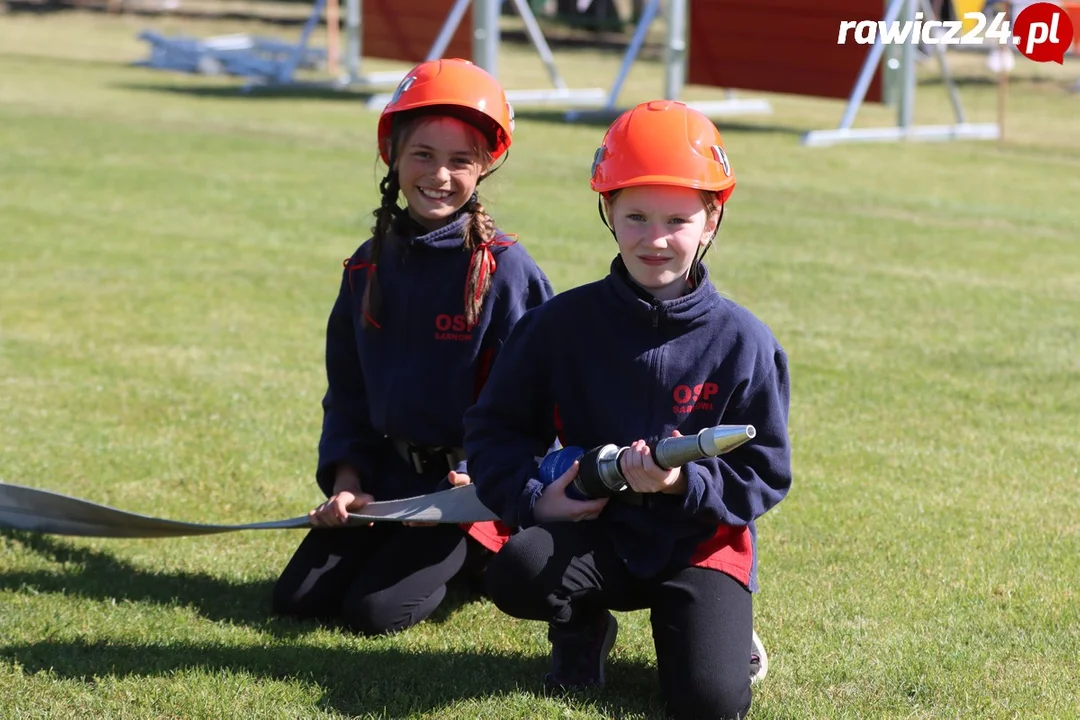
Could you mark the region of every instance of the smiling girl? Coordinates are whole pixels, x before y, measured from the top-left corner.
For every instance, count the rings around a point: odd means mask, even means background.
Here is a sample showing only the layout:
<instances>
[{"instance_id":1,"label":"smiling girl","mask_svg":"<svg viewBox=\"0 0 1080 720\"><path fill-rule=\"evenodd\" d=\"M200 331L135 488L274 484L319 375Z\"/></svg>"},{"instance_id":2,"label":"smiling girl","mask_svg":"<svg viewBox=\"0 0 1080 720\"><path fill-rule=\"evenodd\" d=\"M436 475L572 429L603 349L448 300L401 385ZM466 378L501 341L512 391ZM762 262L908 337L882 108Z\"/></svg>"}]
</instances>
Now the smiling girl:
<instances>
[{"instance_id":1,"label":"smiling girl","mask_svg":"<svg viewBox=\"0 0 1080 720\"><path fill-rule=\"evenodd\" d=\"M615 120L595 157L590 187L599 193L601 216L618 243L618 252L606 278L565 292L524 316L514 329L476 405L467 414L465 444L478 497L507 524L521 528L492 560L487 572L487 591L498 608L515 617L547 622L553 655L547 685L568 689L605 683L605 660L616 639L618 624L610 611L650 610L662 699L676 718L742 718L751 705L751 682L764 672L756 660L751 597L757 590L757 519L785 497L792 483L788 434L789 382L786 354L767 327L746 309L718 294L701 259L714 239L735 180L719 131L704 115L678 102L660 101L641 104ZM630 489L608 498L580 501L565 495L577 471L577 463L550 485L539 483L537 462L556 437L566 446L589 448L611 443L629 448L620 461ZM665 471L653 462L648 443L720 424L755 425L756 439L726 454Z\"/></svg>"},{"instance_id":2,"label":"smiling girl","mask_svg":"<svg viewBox=\"0 0 1080 720\"><path fill-rule=\"evenodd\" d=\"M341 622L358 633L375 634L401 630L425 619L442 602L450 579L473 570L506 539L506 529L492 523L426 525L386 523L360 528L341 528L348 515L372 501L417 496L470 481L463 448L463 413L474 401L501 346L520 316L553 296L549 281L523 247L499 231L479 200L476 189L512 144L513 113L501 87L486 71L464 60L445 59L422 63L407 75L382 113L377 130L379 154L389 169L380 186L382 196L371 238L345 260L339 293L328 320L325 353L327 381L315 481L328 499L308 514L314 527L300 545L274 587L273 602L276 613Z\"/></svg>"}]
</instances>

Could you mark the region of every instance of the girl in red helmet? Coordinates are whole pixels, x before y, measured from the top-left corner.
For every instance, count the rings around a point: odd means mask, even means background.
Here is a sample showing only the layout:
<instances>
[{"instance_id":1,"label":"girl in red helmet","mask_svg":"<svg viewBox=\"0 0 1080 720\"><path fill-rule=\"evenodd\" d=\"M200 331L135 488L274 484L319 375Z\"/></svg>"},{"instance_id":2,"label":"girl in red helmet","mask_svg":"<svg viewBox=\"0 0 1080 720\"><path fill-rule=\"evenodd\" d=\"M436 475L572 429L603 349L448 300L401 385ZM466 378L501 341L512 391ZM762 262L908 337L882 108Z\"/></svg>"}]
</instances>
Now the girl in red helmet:
<instances>
[{"instance_id":1,"label":"girl in red helmet","mask_svg":"<svg viewBox=\"0 0 1080 720\"><path fill-rule=\"evenodd\" d=\"M548 622L553 664L546 683L563 688L603 684L606 657L614 644L618 625L611 612L650 608L662 699L675 718L744 718L751 704L751 682L762 675L753 629L752 596L757 587L756 519L786 497L792 481L788 432L789 382L786 354L765 323L715 289L701 260L715 236L736 180L719 132L704 115L676 101L645 102L620 116L609 129L594 160L591 187L600 193L601 215L619 246L606 278L563 293L525 315L512 332L476 405L466 415L466 448L478 497L508 525L520 528L487 567L487 589L495 605L512 616ZM578 463L549 485L540 480L537 460L557 437L565 447L593 448L610 443L629 448L620 461L629 490L582 501L566 494ZM731 452L666 471L653 463L648 443L722 424L754 425L756 438Z\"/></svg>"},{"instance_id":2,"label":"girl in red helmet","mask_svg":"<svg viewBox=\"0 0 1080 720\"><path fill-rule=\"evenodd\" d=\"M420 64L403 80L378 121L380 158L388 165L372 236L345 261L340 290L328 320L325 351L327 380L316 479L327 500L309 513L313 525L276 583L272 602L277 613L341 622L363 635L397 631L424 620L443 601L448 583L506 540L505 529L492 523L423 525L384 522L361 528L340 528L350 513L373 501L411 497L470 482L463 448L462 416L482 388L492 361L519 317L554 294L547 278L523 247L500 232L478 198L477 187L512 144L513 114L502 88L491 75L466 60L444 59Z\"/></svg>"}]
</instances>

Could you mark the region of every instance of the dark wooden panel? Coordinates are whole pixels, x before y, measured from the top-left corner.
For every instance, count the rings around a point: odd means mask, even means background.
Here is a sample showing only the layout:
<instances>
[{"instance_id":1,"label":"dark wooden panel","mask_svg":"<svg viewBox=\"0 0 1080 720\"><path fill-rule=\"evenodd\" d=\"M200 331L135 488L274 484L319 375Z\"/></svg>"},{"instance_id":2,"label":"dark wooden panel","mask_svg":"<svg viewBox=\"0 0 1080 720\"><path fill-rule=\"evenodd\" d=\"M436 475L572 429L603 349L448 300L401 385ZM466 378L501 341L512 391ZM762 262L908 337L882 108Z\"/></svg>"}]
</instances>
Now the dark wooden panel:
<instances>
[{"instance_id":1,"label":"dark wooden panel","mask_svg":"<svg viewBox=\"0 0 1080 720\"><path fill-rule=\"evenodd\" d=\"M796 0L689 0L689 39L687 83L822 97L848 98L871 46L849 42L843 46L837 44L841 21L880 20L884 15L885 3L868 0L822 0L818 2L800 2ZM881 68L875 74L866 95L865 102L882 102Z\"/></svg>"},{"instance_id":2,"label":"dark wooden panel","mask_svg":"<svg viewBox=\"0 0 1080 720\"><path fill-rule=\"evenodd\" d=\"M364 0L362 4L362 55L367 56L417 63L425 59L453 6L453 0ZM442 57L457 57L472 60L472 44L471 39L472 23L470 7L464 15Z\"/></svg>"}]
</instances>

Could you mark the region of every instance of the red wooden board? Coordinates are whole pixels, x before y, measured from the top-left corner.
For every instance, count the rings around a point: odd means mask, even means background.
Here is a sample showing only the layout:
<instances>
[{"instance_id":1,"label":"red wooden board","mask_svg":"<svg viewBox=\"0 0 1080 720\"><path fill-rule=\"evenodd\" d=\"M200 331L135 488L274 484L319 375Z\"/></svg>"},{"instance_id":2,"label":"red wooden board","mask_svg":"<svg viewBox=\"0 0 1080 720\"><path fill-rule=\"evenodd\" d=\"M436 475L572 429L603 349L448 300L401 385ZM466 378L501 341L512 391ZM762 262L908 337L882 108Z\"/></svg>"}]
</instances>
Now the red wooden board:
<instances>
[{"instance_id":1,"label":"red wooden board","mask_svg":"<svg viewBox=\"0 0 1080 720\"><path fill-rule=\"evenodd\" d=\"M855 43L851 32L847 44L837 44L841 21L882 20L886 3L863 0L689 0L689 35L687 83L721 87L845 99L849 97L871 46ZM865 102L881 102L883 96L880 65L867 91Z\"/></svg>"},{"instance_id":2,"label":"red wooden board","mask_svg":"<svg viewBox=\"0 0 1080 720\"><path fill-rule=\"evenodd\" d=\"M453 6L454 0L362 0L362 56L373 57L419 63L425 59ZM472 24L471 7L464 15L442 57L472 58Z\"/></svg>"}]
</instances>

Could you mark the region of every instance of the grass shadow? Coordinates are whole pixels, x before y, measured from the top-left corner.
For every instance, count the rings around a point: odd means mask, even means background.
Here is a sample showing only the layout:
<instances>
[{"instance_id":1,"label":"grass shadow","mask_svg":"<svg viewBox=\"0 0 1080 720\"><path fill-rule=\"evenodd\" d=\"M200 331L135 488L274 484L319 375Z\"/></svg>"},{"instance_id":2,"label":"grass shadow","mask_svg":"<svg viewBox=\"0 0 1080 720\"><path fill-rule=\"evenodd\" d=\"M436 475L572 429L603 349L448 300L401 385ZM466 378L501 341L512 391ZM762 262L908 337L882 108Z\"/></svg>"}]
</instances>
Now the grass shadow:
<instances>
[{"instance_id":1,"label":"grass shadow","mask_svg":"<svg viewBox=\"0 0 1080 720\"><path fill-rule=\"evenodd\" d=\"M800 138L806 133L819 128L820 124L813 124L801 127L768 123L751 123L718 118L713 118L715 122L725 135L742 133L747 134L785 135ZM831 126L839 122L839 116L835 123L826 123Z\"/></svg>"},{"instance_id":2,"label":"grass shadow","mask_svg":"<svg viewBox=\"0 0 1080 720\"><path fill-rule=\"evenodd\" d=\"M0 535L51 561L74 569L60 573L50 570L38 570L0 574L0 590L63 594L96 600L118 600L188 607L209 620L253 627L278 637L298 636L325 625L316 621L300 620L276 616L271 613L270 601L273 585L271 580L243 583L233 582L204 573L149 571L101 551L74 546L49 536L5 529ZM479 589L474 580L455 578L448 587L446 598L427 622L438 624L446 621L461 607L479 598Z\"/></svg>"},{"instance_id":3,"label":"grass shadow","mask_svg":"<svg viewBox=\"0 0 1080 720\"><path fill-rule=\"evenodd\" d=\"M753 133L801 136L815 127L798 127L778 124L737 121L717 117L712 119L724 133ZM580 115L572 121L579 125L607 129L621 112L630 109L630 105L620 105L613 111L606 111L599 108L579 109ZM515 108L515 120L525 119L540 122L559 124L567 124L567 109L544 108L540 109L523 108L519 109Z\"/></svg>"},{"instance_id":4,"label":"grass shadow","mask_svg":"<svg viewBox=\"0 0 1080 720\"><path fill-rule=\"evenodd\" d=\"M101 551L75 546L49 536L29 532L4 530L0 534L28 550L65 567L68 571L40 570L1 573L0 588L18 592L55 593L95 600L121 600L191 608L207 619L253 626L276 635L297 635L309 629L294 621L280 620L270 615L271 581L236 583L204 573L150 571Z\"/></svg>"},{"instance_id":5,"label":"grass shadow","mask_svg":"<svg viewBox=\"0 0 1080 720\"><path fill-rule=\"evenodd\" d=\"M311 682L325 691L319 703L324 710L355 716L378 709L386 717L403 717L418 712L435 712L455 702L521 692L543 694L541 680L547 668L547 658L462 651L413 651L357 644L351 647L323 648L288 642L273 646L247 647L174 641L163 643L127 643L73 640L0 645L0 658L12 659L26 676L45 671L62 678L92 684L104 677L162 677L190 669L221 673L246 673L262 678ZM615 717L627 714L660 716L655 670L645 665L616 662L610 672L607 688L582 694L566 702L599 708Z\"/></svg>"},{"instance_id":6,"label":"grass shadow","mask_svg":"<svg viewBox=\"0 0 1080 720\"><path fill-rule=\"evenodd\" d=\"M252 100L285 100L302 99L356 102L366 102L377 93L346 88L338 89L326 85L298 83L285 85L257 85L245 90L246 79L238 76L219 76L238 81L234 85L210 84L135 83L129 82L110 84L117 89L183 95L206 98ZM198 77L184 73L170 73L175 76Z\"/></svg>"},{"instance_id":7,"label":"grass shadow","mask_svg":"<svg viewBox=\"0 0 1080 720\"><path fill-rule=\"evenodd\" d=\"M205 10L185 8L181 6L170 8L128 5L114 10L103 0L97 3L72 0L6 0L5 5L10 14L53 15L64 13L90 13L117 17L121 16L158 18L165 17L186 20L204 20L238 22L254 22L283 27L301 27L307 20L310 4L307 0L279 1L281 5L297 8L291 15L270 14L236 9Z\"/></svg>"},{"instance_id":8,"label":"grass shadow","mask_svg":"<svg viewBox=\"0 0 1080 720\"><path fill-rule=\"evenodd\" d=\"M1052 89L1057 86L1067 91L1071 82L1075 82L1075 78L1071 80L1066 78L1038 76L1020 76L1010 75L1007 82L1011 86L1027 86ZM953 73L951 79L958 88L969 87L996 87L999 83L998 76L987 71L987 74L971 75ZM944 76L938 74L934 76L923 77L917 80L918 86L945 86L946 82Z\"/></svg>"},{"instance_id":9,"label":"grass shadow","mask_svg":"<svg viewBox=\"0 0 1080 720\"><path fill-rule=\"evenodd\" d=\"M545 23L542 27L545 41L552 51L583 51L622 55L627 51L632 37L631 33L614 31L602 32L594 32L570 29ZM662 61L664 57L664 43L647 40L639 48L637 59L646 62L655 62ZM508 44L531 47L532 41L525 29L502 28L499 37L500 41Z\"/></svg>"}]
</instances>

